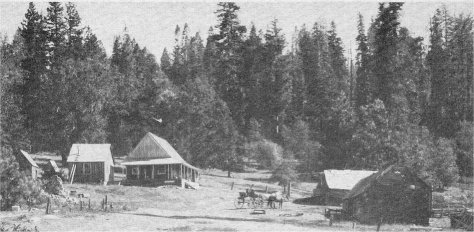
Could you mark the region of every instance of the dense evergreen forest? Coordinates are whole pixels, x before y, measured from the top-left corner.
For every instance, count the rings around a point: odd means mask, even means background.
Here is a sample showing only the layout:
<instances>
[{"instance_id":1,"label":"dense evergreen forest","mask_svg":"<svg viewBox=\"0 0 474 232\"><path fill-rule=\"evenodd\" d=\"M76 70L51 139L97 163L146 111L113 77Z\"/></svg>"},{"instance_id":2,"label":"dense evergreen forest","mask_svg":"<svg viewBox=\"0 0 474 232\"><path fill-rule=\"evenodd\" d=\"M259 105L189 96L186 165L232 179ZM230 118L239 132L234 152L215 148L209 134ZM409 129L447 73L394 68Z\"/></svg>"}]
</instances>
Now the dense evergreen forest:
<instances>
[{"instance_id":1,"label":"dense evergreen forest","mask_svg":"<svg viewBox=\"0 0 474 232\"><path fill-rule=\"evenodd\" d=\"M122 34L116 36L112 54L106 54L100 39L84 24L73 3L49 3L46 15L41 15L31 2L22 23L11 40L5 37L1 39L0 95L1 99L1 145L3 161L21 148L31 152L50 151L66 158L72 143L112 143L114 156L126 156L148 130L167 139L187 161L201 168L220 168L232 172L241 170L249 160L255 160L262 166L273 171L275 179L282 182L306 178L312 173L326 169L380 169L395 163L405 165L435 186L444 187L456 181L459 176L473 176L473 162L473 18L469 15L454 15L442 8L433 13L429 24L430 35L428 44L423 44L423 38L414 36L399 22L404 3L381 3L370 25L363 25L363 16L359 14L356 59L347 58L335 24L296 25L292 41L286 41L277 19L269 22L267 31L239 23L239 6L233 2L219 3L216 14L218 25L210 25L206 41L197 33L191 36L188 24L175 26L175 47L165 49L159 59L137 43L125 27Z\"/></svg>"}]
</instances>

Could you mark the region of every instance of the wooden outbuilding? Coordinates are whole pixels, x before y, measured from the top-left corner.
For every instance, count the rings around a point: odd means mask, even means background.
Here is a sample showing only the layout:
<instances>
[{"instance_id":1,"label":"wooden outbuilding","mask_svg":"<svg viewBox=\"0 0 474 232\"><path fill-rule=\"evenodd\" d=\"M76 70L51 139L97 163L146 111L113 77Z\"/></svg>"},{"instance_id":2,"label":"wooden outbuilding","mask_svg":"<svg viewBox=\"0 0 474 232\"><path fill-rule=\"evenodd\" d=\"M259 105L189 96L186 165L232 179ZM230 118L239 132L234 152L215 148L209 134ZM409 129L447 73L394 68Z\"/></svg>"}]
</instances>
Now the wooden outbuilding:
<instances>
[{"instance_id":1,"label":"wooden outbuilding","mask_svg":"<svg viewBox=\"0 0 474 232\"><path fill-rule=\"evenodd\" d=\"M398 223L409 224L428 225L431 209L431 187L407 168L393 165L359 181L344 199L343 210L346 214L362 223L370 224L385 223Z\"/></svg>"},{"instance_id":2,"label":"wooden outbuilding","mask_svg":"<svg viewBox=\"0 0 474 232\"><path fill-rule=\"evenodd\" d=\"M24 171L34 179L41 177L42 170L41 169L32 158L30 154L26 151L20 150L19 154L16 157L19 164L19 169L20 171Z\"/></svg>"},{"instance_id":3,"label":"wooden outbuilding","mask_svg":"<svg viewBox=\"0 0 474 232\"><path fill-rule=\"evenodd\" d=\"M114 177L114 172L113 170L114 164L110 148L111 144L73 144L70 151L67 161L69 169L70 183L76 182L87 183L103 183L105 186L109 181L113 181Z\"/></svg>"},{"instance_id":4,"label":"wooden outbuilding","mask_svg":"<svg viewBox=\"0 0 474 232\"><path fill-rule=\"evenodd\" d=\"M126 167L126 180L124 184L146 186L156 186L169 184L174 185L181 185L185 182L198 182L200 169L193 166L186 162L166 140L151 133L147 133L138 144L122 164Z\"/></svg>"},{"instance_id":5,"label":"wooden outbuilding","mask_svg":"<svg viewBox=\"0 0 474 232\"><path fill-rule=\"evenodd\" d=\"M324 172L319 173L319 180L316 187L313 191L313 196L319 198L321 203L328 205L336 205L338 206L342 203L343 199L349 192L360 180L369 176L377 172L374 171L360 170L324 170Z\"/></svg>"}]
</instances>

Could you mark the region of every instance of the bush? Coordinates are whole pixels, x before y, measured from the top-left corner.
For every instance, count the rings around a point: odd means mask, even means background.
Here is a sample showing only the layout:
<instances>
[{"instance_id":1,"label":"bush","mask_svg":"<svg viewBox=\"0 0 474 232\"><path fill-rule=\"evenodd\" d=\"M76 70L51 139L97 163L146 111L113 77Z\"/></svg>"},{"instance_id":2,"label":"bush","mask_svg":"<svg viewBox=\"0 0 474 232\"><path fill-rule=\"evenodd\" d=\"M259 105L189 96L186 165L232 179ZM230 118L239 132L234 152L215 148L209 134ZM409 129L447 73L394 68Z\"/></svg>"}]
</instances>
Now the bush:
<instances>
[{"instance_id":1,"label":"bush","mask_svg":"<svg viewBox=\"0 0 474 232\"><path fill-rule=\"evenodd\" d=\"M441 188L449 186L459 178L458 173L458 169L456 163L456 158L452 141L444 138L435 139L426 128L419 128L415 127L405 131L402 133L395 134L394 139L396 142L399 161L404 165L411 168L419 177L425 180L434 187Z\"/></svg>"},{"instance_id":2,"label":"bush","mask_svg":"<svg viewBox=\"0 0 474 232\"><path fill-rule=\"evenodd\" d=\"M67 168L60 168L58 173L57 173L52 169L44 171L41 178L44 180L48 180L52 177L56 175L60 177L62 181L67 181L69 178L69 169Z\"/></svg>"},{"instance_id":3,"label":"bush","mask_svg":"<svg viewBox=\"0 0 474 232\"><path fill-rule=\"evenodd\" d=\"M273 181L278 181L279 185L287 185L290 181L292 182L296 182L298 177L298 176L295 170L295 166L293 162L290 160L283 160L283 162L273 171L272 176L270 179Z\"/></svg>"},{"instance_id":4,"label":"bush","mask_svg":"<svg viewBox=\"0 0 474 232\"><path fill-rule=\"evenodd\" d=\"M473 122L462 122L461 125L460 131L456 133L455 138L455 145L456 161L459 168L459 171L462 176L472 177L474 168L473 165L473 153L474 155L473 146Z\"/></svg>"},{"instance_id":5,"label":"bush","mask_svg":"<svg viewBox=\"0 0 474 232\"><path fill-rule=\"evenodd\" d=\"M428 170L431 174L433 181L433 185L443 188L447 187L454 183L459 179L458 170L456 163L456 159L454 151L452 142L448 139L440 138L435 143L436 148L436 152L432 154L433 156L428 160L431 160Z\"/></svg>"},{"instance_id":6,"label":"bush","mask_svg":"<svg viewBox=\"0 0 474 232\"><path fill-rule=\"evenodd\" d=\"M310 139L310 133L308 124L302 120L297 120L295 123L289 126L283 126L282 133L284 144L284 149L287 154L292 154L291 157L296 159L301 162L297 168L299 172L306 173L310 173L314 171L319 171L322 167L321 161L323 157L321 150L321 146L319 142ZM290 157L283 157L286 159L290 159Z\"/></svg>"},{"instance_id":7,"label":"bush","mask_svg":"<svg viewBox=\"0 0 474 232\"><path fill-rule=\"evenodd\" d=\"M257 142L253 142L248 145L248 150L250 157L253 157L259 164L265 168L269 168L272 169L277 167L281 163L282 159L282 149L279 145L268 140L261 140Z\"/></svg>"},{"instance_id":8,"label":"bush","mask_svg":"<svg viewBox=\"0 0 474 232\"><path fill-rule=\"evenodd\" d=\"M5 210L10 210L13 205L26 203L30 205L42 203L41 190L41 184L37 181L32 179L31 176L19 171L19 166L9 149L2 148L0 156L0 192L2 203L0 208L3 212Z\"/></svg>"}]
</instances>

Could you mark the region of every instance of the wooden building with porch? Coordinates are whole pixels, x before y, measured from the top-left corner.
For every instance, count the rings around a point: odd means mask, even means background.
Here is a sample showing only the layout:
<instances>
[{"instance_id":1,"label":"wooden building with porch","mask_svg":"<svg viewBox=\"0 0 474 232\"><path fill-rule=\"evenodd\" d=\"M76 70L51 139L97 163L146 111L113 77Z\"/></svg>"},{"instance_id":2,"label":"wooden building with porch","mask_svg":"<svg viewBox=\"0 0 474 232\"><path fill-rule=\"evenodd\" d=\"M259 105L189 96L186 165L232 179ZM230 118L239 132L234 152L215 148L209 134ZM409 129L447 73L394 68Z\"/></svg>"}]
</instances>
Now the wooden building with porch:
<instances>
[{"instance_id":1,"label":"wooden building with porch","mask_svg":"<svg viewBox=\"0 0 474 232\"><path fill-rule=\"evenodd\" d=\"M100 183L106 185L110 181L114 181L114 163L110 148L111 144L73 144L70 151L67 161L69 169L69 177L70 183L76 182L87 183Z\"/></svg>"},{"instance_id":2,"label":"wooden building with porch","mask_svg":"<svg viewBox=\"0 0 474 232\"><path fill-rule=\"evenodd\" d=\"M138 144L122 164L126 167L126 179L123 184L130 185L151 186L168 185L181 185L185 182L198 182L200 169L193 166L186 162L166 140L151 133L147 133Z\"/></svg>"}]
</instances>

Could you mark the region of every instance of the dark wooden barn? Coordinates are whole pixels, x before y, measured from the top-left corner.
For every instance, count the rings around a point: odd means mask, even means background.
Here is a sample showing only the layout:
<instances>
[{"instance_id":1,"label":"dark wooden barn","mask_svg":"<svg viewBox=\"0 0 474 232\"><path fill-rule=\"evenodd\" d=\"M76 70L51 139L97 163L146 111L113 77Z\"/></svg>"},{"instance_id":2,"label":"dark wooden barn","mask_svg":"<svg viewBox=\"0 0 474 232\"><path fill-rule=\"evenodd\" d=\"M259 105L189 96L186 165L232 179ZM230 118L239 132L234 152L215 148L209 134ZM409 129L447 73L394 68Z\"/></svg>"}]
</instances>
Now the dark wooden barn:
<instances>
[{"instance_id":1,"label":"dark wooden barn","mask_svg":"<svg viewBox=\"0 0 474 232\"><path fill-rule=\"evenodd\" d=\"M319 202L325 205L336 205L338 206L342 203L344 196L348 194L349 192L360 180L373 174L376 171L356 170L324 170L324 172L319 173L319 180L316 187L313 191L313 197L318 198Z\"/></svg>"},{"instance_id":2,"label":"dark wooden barn","mask_svg":"<svg viewBox=\"0 0 474 232\"><path fill-rule=\"evenodd\" d=\"M346 196L343 203L343 211L353 218L365 224L394 223L428 225L431 209L431 187L407 168L393 165L359 181L354 187Z\"/></svg>"},{"instance_id":3,"label":"dark wooden barn","mask_svg":"<svg viewBox=\"0 0 474 232\"><path fill-rule=\"evenodd\" d=\"M111 144L73 144L70 151L67 161L70 172L70 182L93 183L103 183L105 186L109 181L113 181L114 177L114 164L110 148Z\"/></svg>"},{"instance_id":4,"label":"dark wooden barn","mask_svg":"<svg viewBox=\"0 0 474 232\"><path fill-rule=\"evenodd\" d=\"M200 170L186 162L166 140L151 133L147 133L138 144L122 164L126 167L126 180L123 184L136 185L155 186L168 184L181 185L185 182L197 182Z\"/></svg>"},{"instance_id":5,"label":"dark wooden barn","mask_svg":"<svg viewBox=\"0 0 474 232\"><path fill-rule=\"evenodd\" d=\"M25 151L21 150L20 150L19 154L16 157L17 161L19 164L19 169L20 171L24 171L34 179L41 177L42 171L41 169L32 158L30 154Z\"/></svg>"}]
</instances>

